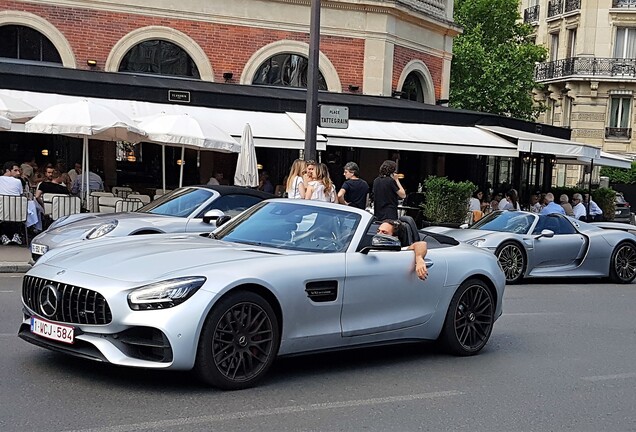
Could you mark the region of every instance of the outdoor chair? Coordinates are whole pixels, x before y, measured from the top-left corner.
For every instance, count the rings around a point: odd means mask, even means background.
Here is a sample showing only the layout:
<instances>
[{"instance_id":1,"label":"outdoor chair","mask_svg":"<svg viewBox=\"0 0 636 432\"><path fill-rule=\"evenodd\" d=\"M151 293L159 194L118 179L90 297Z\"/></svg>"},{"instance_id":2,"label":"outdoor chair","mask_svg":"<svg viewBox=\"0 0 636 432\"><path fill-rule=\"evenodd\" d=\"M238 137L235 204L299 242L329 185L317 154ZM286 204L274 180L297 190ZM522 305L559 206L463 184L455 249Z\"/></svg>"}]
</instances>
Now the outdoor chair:
<instances>
[{"instance_id":1,"label":"outdoor chair","mask_svg":"<svg viewBox=\"0 0 636 432\"><path fill-rule=\"evenodd\" d=\"M101 213L114 213L116 210L116 203L123 200L123 198L111 196L100 196L98 199L98 211Z\"/></svg>"},{"instance_id":2,"label":"outdoor chair","mask_svg":"<svg viewBox=\"0 0 636 432\"><path fill-rule=\"evenodd\" d=\"M140 208L144 205L142 201L138 199L133 199L128 198L119 200L115 204L115 213L124 212L133 212Z\"/></svg>"},{"instance_id":3,"label":"outdoor chair","mask_svg":"<svg viewBox=\"0 0 636 432\"><path fill-rule=\"evenodd\" d=\"M69 195L64 194L50 193L43 193L42 195L43 207L45 216L46 215L51 215L52 213L52 203L54 198L60 196L64 197Z\"/></svg>"},{"instance_id":4,"label":"outdoor chair","mask_svg":"<svg viewBox=\"0 0 636 432\"><path fill-rule=\"evenodd\" d=\"M118 186L113 186L111 190L114 196L125 198L130 194L134 192L133 191L132 188L128 187Z\"/></svg>"},{"instance_id":5,"label":"outdoor chair","mask_svg":"<svg viewBox=\"0 0 636 432\"><path fill-rule=\"evenodd\" d=\"M145 205L149 203L150 203L151 199L149 195L144 195L136 193L132 193L127 196L128 199L135 199L139 200Z\"/></svg>"},{"instance_id":6,"label":"outdoor chair","mask_svg":"<svg viewBox=\"0 0 636 432\"><path fill-rule=\"evenodd\" d=\"M99 205L99 197L114 197L114 194L110 192L104 192L92 191L89 197L89 201L86 206L88 211L92 213L100 212Z\"/></svg>"},{"instance_id":7,"label":"outdoor chair","mask_svg":"<svg viewBox=\"0 0 636 432\"><path fill-rule=\"evenodd\" d=\"M50 215L52 220L54 221L64 216L80 213L81 211L81 201L79 197L61 195L57 195L52 198L52 210Z\"/></svg>"},{"instance_id":8,"label":"outdoor chair","mask_svg":"<svg viewBox=\"0 0 636 432\"><path fill-rule=\"evenodd\" d=\"M24 196L0 195L0 223L19 223L23 225L25 237L25 244L28 244L29 239L28 238L27 220L28 210L28 199Z\"/></svg>"}]
</instances>

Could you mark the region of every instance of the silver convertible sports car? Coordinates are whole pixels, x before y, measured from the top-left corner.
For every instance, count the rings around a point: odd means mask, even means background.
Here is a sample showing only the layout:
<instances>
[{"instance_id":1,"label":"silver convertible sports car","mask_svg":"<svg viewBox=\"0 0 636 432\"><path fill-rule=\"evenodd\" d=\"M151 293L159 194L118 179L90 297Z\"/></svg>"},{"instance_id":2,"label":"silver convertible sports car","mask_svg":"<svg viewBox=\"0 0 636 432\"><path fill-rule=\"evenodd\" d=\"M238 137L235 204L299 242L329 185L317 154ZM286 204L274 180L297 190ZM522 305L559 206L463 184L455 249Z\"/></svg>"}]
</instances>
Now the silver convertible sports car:
<instances>
[{"instance_id":1,"label":"silver convertible sports car","mask_svg":"<svg viewBox=\"0 0 636 432\"><path fill-rule=\"evenodd\" d=\"M540 215L523 211L497 211L488 215L467 229L430 228L433 232L443 233L463 242L491 251L496 255L504 270L508 283L515 283L526 277L608 277L616 283L631 283L636 276L636 236L627 230L631 225L615 223L588 223L558 214Z\"/></svg>"},{"instance_id":2,"label":"silver convertible sports car","mask_svg":"<svg viewBox=\"0 0 636 432\"><path fill-rule=\"evenodd\" d=\"M209 232L215 228L215 221L219 216L226 215L232 217L264 199L272 198L273 195L253 189L228 186L190 186L177 189L149 203L135 212L113 213L81 213L60 218L46 230L34 238L31 244L32 258L37 261L44 253L54 248L74 243L100 238L147 234L189 232Z\"/></svg>"},{"instance_id":3,"label":"silver convertible sports car","mask_svg":"<svg viewBox=\"0 0 636 432\"><path fill-rule=\"evenodd\" d=\"M277 356L408 341L439 340L454 354L465 356L476 354L486 345L496 319L501 315L505 278L493 254L436 234L429 236L417 231L414 223L405 227L409 243L423 236L428 245L427 261L428 277L423 281L416 276L414 252L403 248L399 241L377 242L388 237L375 235L379 225L368 212L350 207L313 201L279 199L260 202L209 234L168 234L107 239L58 248L45 254L24 277L22 289L23 319L18 336L35 345L77 356L119 365L160 369L194 369L202 381L223 389L238 389L253 385L265 374Z\"/></svg>"}]
</instances>

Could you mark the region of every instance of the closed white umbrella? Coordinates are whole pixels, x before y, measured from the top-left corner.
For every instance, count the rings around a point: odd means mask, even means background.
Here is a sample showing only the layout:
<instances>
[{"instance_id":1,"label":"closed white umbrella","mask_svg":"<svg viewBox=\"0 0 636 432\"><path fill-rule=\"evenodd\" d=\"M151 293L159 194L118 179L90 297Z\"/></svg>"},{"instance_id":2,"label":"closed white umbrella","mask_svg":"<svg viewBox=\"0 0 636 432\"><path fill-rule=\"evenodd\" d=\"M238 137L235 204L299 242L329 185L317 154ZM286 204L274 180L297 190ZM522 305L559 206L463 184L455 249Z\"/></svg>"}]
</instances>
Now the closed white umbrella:
<instances>
[{"instance_id":1,"label":"closed white umbrella","mask_svg":"<svg viewBox=\"0 0 636 432\"><path fill-rule=\"evenodd\" d=\"M14 122L24 122L36 116L40 111L39 109L21 100L4 94L0 94L0 116L5 117Z\"/></svg>"},{"instance_id":2,"label":"closed white umbrella","mask_svg":"<svg viewBox=\"0 0 636 432\"><path fill-rule=\"evenodd\" d=\"M179 185L181 188L183 180L183 167L184 151L186 147L201 150L209 150L230 153L237 153L241 150L239 143L227 132L218 127L211 122L188 114L162 114L139 121L138 126L147 133L146 141L164 144L169 144L181 146L182 150Z\"/></svg>"},{"instance_id":3,"label":"closed white umbrella","mask_svg":"<svg viewBox=\"0 0 636 432\"><path fill-rule=\"evenodd\" d=\"M134 121L123 113L115 109L86 100L77 102L54 105L43 111L25 124L25 131L34 133L55 134L79 137L83 138L82 185L85 192L85 203L88 203L89 190L88 185L89 167L88 138L109 141L122 140L132 142L137 142L144 139L145 133L135 125Z\"/></svg>"},{"instance_id":4,"label":"closed white umbrella","mask_svg":"<svg viewBox=\"0 0 636 432\"><path fill-rule=\"evenodd\" d=\"M235 186L253 187L257 187L259 183L257 164L257 160L255 150L254 141L251 127L249 123L245 125L241 139L241 150L238 157L234 180Z\"/></svg>"},{"instance_id":5,"label":"closed white umbrella","mask_svg":"<svg viewBox=\"0 0 636 432\"><path fill-rule=\"evenodd\" d=\"M3 116L0 116L0 130L10 130L11 128L11 120Z\"/></svg>"}]
</instances>

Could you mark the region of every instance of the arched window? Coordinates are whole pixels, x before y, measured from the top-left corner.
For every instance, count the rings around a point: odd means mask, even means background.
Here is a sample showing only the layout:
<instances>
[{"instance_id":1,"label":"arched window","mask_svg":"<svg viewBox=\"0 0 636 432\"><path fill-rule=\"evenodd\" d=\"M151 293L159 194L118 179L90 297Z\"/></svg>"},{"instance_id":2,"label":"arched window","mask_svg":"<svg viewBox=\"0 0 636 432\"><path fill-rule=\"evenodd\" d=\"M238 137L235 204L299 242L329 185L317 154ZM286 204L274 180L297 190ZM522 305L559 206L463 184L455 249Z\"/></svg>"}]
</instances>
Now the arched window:
<instances>
[{"instance_id":1,"label":"arched window","mask_svg":"<svg viewBox=\"0 0 636 432\"><path fill-rule=\"evenodd\" d=\"M416 72L410 72L407 76L402 87L402 94L401 98L419 102L425 102L424 91L420 77Z\"/></svg>"},{"instance_id":2,"label":"arched window","mask_svg":"<svg viewBox=\"0 0 636 432\"><path fill-rule=\"evenodd\" d=\"M288 53L273 55L259 67L253 79L252 84L297 87L307 88L308 58L301 55ZM322 73L319 72L318 83L319 90L327 90L327 85Z\"/></svg>"},{"instance_id":3,"label":"arched window","mask_svg":"<svg viewBox=\"0 0 636 432\"><path fill-rule=\"evenodd\" d=\"M119 66L119 72L131 72L190 77L200 79L200 75L197 66L187 52L177 45L168 41L160 40L147 40L136 45L127 52L123 58Z\"/></svg>"},{"instance_id":4,"label":"arched window","mask_svg":"<svg viewBox=\"0 0 636 432\"><path fill-rule=\"evenodd\" d=\"M5 25L0 27L0 57L20 60L46 62L59 64L63 64L59 53L53 44L48 38L38 31L30 27L18 25Z\"/></svg>"}]
</instances>

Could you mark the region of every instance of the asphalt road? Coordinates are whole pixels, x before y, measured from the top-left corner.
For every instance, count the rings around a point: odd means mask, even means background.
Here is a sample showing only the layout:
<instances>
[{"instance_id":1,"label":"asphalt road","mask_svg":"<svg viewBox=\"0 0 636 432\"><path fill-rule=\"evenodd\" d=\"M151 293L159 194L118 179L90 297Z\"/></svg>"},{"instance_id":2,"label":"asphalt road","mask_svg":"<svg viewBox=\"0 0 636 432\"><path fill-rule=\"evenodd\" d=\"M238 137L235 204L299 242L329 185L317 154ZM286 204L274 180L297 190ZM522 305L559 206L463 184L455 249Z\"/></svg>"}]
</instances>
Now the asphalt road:
<instances>
[{"instance_id":1,"label":"asphalt road","mask_svg":"<svg viewBox=\"0 0 636 432\"><path fill-rule=\"evenodd\" d=\"M15 337L20 317L20 275L0 275L0 431L83 431L106 432L141 431L489 431L636 431L636 283L627 286L569 281L544 282L508 287L505 295L504 314L496 324L490 342L478 357L458 358L441 353L433 344L404 345L279 360L267 380L258 388L235 392L223 392L201 386L189 373L159 372L120 368L67 357L31 345Z\"/></svg>"}]
</instances>

